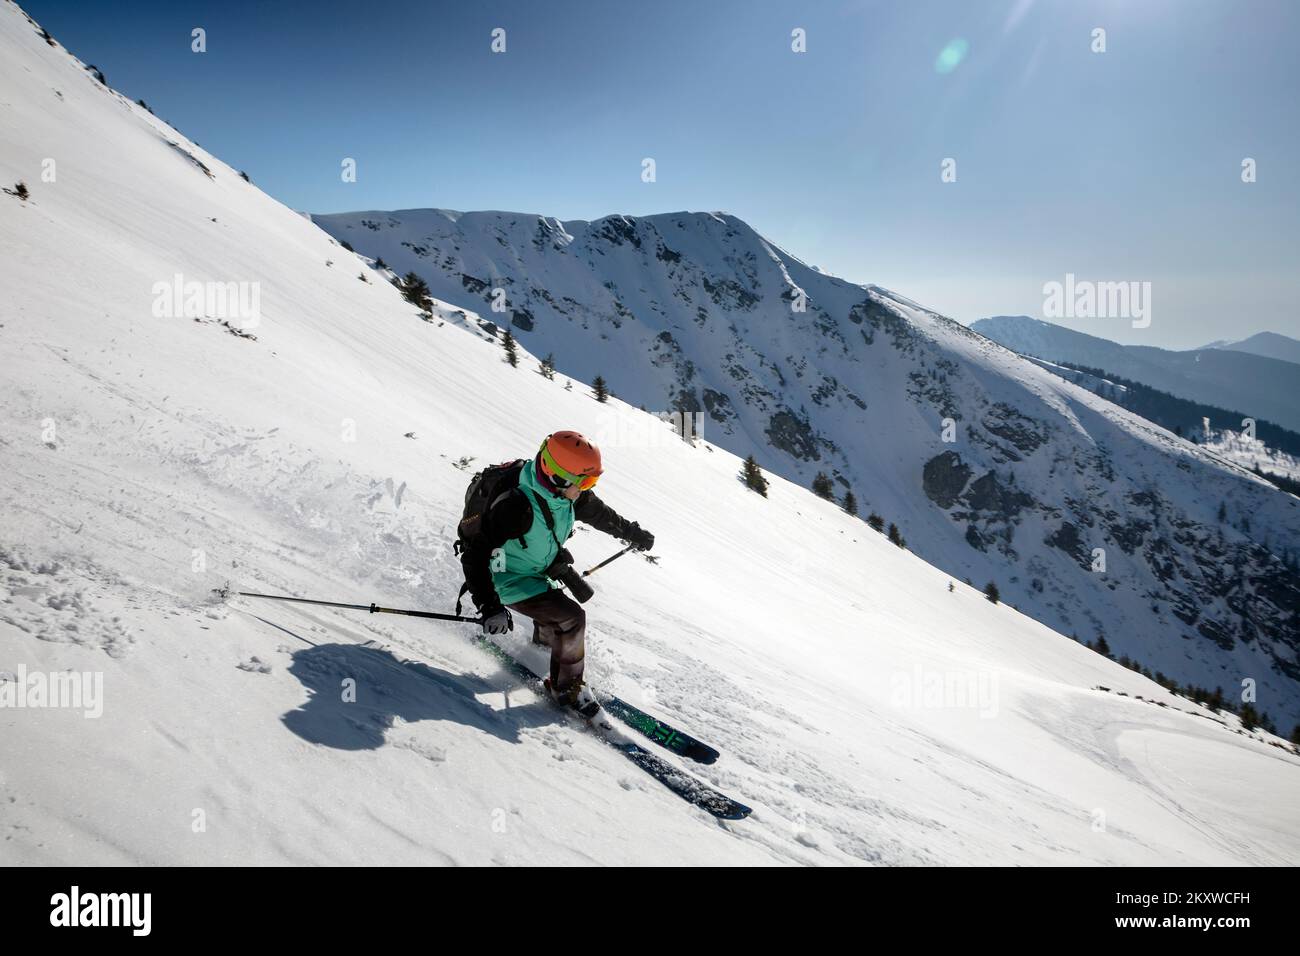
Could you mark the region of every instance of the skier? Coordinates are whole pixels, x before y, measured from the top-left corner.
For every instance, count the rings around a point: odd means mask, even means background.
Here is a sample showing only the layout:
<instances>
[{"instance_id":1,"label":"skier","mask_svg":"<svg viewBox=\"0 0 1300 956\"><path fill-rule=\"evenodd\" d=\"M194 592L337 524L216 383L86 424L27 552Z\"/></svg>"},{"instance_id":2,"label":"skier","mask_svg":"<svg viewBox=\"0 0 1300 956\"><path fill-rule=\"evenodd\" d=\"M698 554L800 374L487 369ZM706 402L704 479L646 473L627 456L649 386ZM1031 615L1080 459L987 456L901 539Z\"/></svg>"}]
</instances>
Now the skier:
<instances>
[{"instance_id":1,"label":"skier","mask_svg":"<svg viewBox=\"0 0 1300 956\"><path fill-rule=\"evenodd\" d=\"M577 432L566 430L547 435L533 460L496 467L503 479L486 491L492 497L476 508L472 499L487 471L476 478L467 495L467 513L460 529L462 564L469 593L482 618L482 627L488 635L502 634L513 626L507 607L534 620L534 642L551 648L550 673L545 685L559 702L590 718L600 708L583 681L586 618L583 606L561 590L560 579L573 579L572 557L562 545L572 533L575 518L645 551L653 547L654 535L625 519L595 496L593 489L602 474L600 448Z\"/></svg>"}]
</instances>

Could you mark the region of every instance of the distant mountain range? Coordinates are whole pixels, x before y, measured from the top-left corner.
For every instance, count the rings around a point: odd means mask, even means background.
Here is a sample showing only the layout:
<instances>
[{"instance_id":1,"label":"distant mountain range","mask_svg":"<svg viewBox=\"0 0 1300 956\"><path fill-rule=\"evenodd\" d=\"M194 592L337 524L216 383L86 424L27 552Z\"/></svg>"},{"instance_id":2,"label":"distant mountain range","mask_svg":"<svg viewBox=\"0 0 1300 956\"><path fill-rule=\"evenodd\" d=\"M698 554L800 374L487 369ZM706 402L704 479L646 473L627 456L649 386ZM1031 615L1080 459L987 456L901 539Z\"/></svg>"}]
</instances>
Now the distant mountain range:
<instances>
[{"instance_id":1,"label":"distant mountain range","mask_svg":"<svg viewBox=\"0 0 1300 956\"><path fill-rule=\"evenodd\" d=\"M1274 333L1264 333L1236 343L1186 351L1174 351L1154 347L1123 345L1024 315L983 318L971 324L972 329L1014 351L1047 360L1083 366L1142 383L1178 397L1239 411L1255 419L1268 421L1292 431L1300 431L1300 364L1257 352L1256 348L1292 354L1290 345L1300 349L1300 342Z\"/></svg>"},{"instance_id":2,"label":"distant mountain range","mask_svg":"<svg viewBox=\"0 0 1300 956\"><path fill-rule=\"evenodd\" d=\"M1266 357L1273 358L1300 364L1300 341L1278 333L1270 332L1261 332L1240 341L1221 340L1203 347L1245 352Z\"/></svg>"}]
</instances>

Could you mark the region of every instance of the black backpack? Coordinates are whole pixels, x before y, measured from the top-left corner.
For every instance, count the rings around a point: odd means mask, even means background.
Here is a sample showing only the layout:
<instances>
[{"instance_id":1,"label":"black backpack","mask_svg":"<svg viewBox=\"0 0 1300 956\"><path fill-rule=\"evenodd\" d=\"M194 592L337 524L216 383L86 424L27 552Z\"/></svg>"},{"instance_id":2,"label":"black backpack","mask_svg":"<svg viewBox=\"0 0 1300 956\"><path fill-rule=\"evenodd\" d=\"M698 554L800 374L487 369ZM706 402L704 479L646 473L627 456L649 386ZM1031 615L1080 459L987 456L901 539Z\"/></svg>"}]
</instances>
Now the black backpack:
<instances>
[{"instance_id":1,"label":"black backpack","mask_svg":"<svg viewBox=\"0 0 1300 956\"><path fill-rule=\"evenodd\" d=\"M473 476L467 488L462 518L458 525L458 538L452 549L457 556L461 555L473 539L482 534L484 518L492 506L519 486L520 473L526 462L523 458L487 467ZM554 521L549 509L538 499L539 509L548 528L554 537ZM459 592L456 605L456 615L460 614L464 595L469 589L469 583L464 582ZM519 544L527 547L522 536Z\"/></svg>"},{"instance_id":2,"label":"black backpack","mask_svg":"<svg viewBox=\"0 0 1300 956\"><path fill-rule=\"evenodd\" d=\"M465 502L461 520L458 525L458 538L453 547L454 553L458 556L471 541L482 533L484 518L492 505L518 486L520 474L525 463L523 458L487 467L473 476L465 493Z\"/></svg>"}]
</instances>

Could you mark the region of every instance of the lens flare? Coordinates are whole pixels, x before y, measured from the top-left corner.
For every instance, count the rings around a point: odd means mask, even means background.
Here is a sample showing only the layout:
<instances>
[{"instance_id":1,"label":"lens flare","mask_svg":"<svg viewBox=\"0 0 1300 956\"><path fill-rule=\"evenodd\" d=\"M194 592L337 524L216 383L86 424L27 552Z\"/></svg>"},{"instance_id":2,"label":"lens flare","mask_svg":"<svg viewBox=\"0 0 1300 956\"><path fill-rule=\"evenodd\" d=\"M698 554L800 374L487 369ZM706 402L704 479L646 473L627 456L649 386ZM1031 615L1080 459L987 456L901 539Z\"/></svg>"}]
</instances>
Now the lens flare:
<instances>
[{"instance_id":1,"label":"lens flare","mask_svg":"<svg viewBox=\"0 0 1300 956\"><path fill-rule=\"evenodd\" d=\"M955 38L948 43L936 58L935 69L939 74L949 74L964 60L969 49L969 42L963 38Z\"/></svg>"}]
</instances>

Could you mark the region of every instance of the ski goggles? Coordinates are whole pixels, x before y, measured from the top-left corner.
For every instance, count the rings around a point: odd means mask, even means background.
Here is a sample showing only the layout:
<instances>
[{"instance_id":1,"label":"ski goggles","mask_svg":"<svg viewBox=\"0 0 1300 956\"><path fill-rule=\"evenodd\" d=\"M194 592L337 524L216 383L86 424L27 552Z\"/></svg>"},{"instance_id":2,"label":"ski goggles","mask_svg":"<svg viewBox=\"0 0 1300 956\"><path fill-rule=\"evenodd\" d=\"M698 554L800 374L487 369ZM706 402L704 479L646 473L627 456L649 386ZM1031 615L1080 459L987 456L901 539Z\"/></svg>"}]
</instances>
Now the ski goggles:
<instances>
[{"instance_id":1,"label":"ski goggles","mask_svg":"<svg viewBox=\"0 0 1300 956\"><path fill-rule=\"evenodd\" d=\"M587 490L593 488L600 478L600 474L590 475L576 475L567 471L559 465L551 455L544 442L540 450L542 460L549 471L551 479L558 484L576 485L580 490Z\"/></svg>"}]
</instances>

